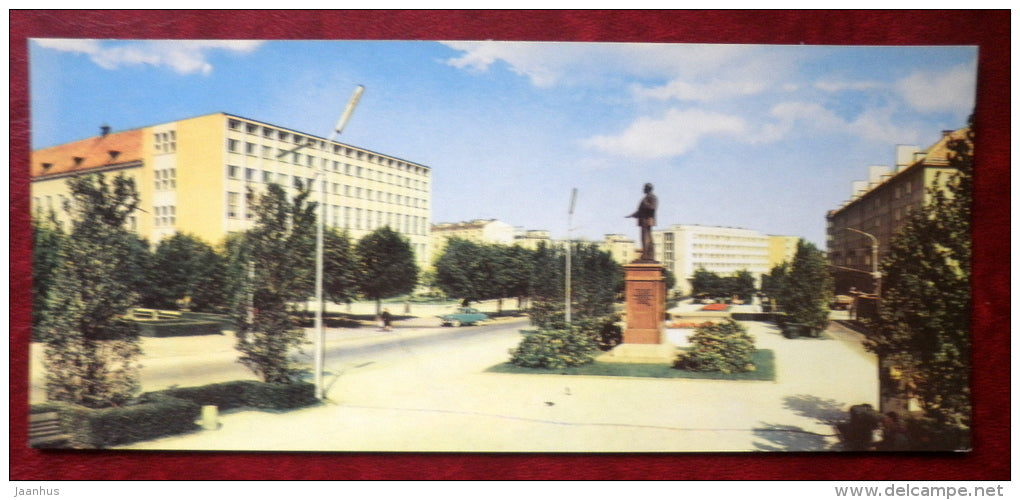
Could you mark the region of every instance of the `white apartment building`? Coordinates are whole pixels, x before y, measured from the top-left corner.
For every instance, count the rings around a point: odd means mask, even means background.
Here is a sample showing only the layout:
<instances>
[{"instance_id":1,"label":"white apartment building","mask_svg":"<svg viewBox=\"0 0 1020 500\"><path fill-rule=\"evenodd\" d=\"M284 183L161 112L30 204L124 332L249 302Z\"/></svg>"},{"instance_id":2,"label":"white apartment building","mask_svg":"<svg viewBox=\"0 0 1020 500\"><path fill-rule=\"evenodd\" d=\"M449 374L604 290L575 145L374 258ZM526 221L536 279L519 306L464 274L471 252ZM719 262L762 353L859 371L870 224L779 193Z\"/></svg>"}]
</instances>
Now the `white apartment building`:
<instances>
[{"instance_id":1,"label":"white apartment building","mask_svg":"<svg viewBox=\"0 0 1020 500\"><path fill-rule=\"evenodd\" d=\"M759 284L762 275L768 273L774 265L770 256L771 236L749 229L692 225L673 225L666 229L653 231L653 240L656 246L656 256L677 278L676 290L683 294L690 294L691 286L689 280L697 269L701 268L722 276L728 276L744 270L750 272Z\"/></svg>"}]
</instances>

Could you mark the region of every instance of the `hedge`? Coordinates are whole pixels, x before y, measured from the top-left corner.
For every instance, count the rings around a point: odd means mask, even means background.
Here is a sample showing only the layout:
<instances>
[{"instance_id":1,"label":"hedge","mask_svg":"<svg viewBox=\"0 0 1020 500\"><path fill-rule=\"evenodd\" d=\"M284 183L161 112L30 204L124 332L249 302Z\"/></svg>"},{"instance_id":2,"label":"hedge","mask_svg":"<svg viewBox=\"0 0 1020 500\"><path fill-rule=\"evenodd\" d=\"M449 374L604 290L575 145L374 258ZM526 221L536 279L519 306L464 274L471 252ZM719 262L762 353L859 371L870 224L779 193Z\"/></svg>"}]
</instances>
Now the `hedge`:
<instances>
[{"instance_id":1,"label":"hedge","mask_svg":"<svg viewBox=\"0 0 1020 500\"><path fill-rule=\"evenodd\" d=\"M195 387L176 388L143 395L143 399L165 396L187 400L202 406L207 405L214 405L224 410L248 407L263 409L293 409L317 403L314 392L314 385L306 382L288 384L268 383L250 380L242 380Z\"/></svg>"},{"instance_id":2,"label":"hedge","mask_svg":"<svg viewBox=\"0 0 1020 500\"><path fill-rule=\"evenodd\" d=\"M211 335L222 335L222 323L213 321L184 321L138 321L134 322L139 326L139 334L144 337L165 337L188 336Z\"/></svg>"},{"instance_id":3,"label":"hedge","mask_svg":"<svg viewBox=\"0 0 1020 500\"><path fill-rule=\"evenodd\" d=\"M59 414L61 429L70 436L68 447L84 449L97 449L188 432L196 429L202 406L214 405L224 410L246 407L265 409L291 409L316 404L313 384L302 382L291 384L272 384L255 381L236 381L196 387L177 388L143 394L135 404L112 408L94 409L63 402L49 402L31 406L30 413L42 413L55 411Z\"/></svg>"},{"instance_id":4,"label":"hedge","mask_svg":"<svg viewBox=\"0 0 1020 500\"><path fill-rule=\"evenodd\" d=\"M196 428L195 422L200 414L200 407L192 402L171 398L158 398L150 402L128 406L99 409L94 409L68 403L58 403L52 402L33 406L32 412L58 411L61 429L69 436L68 446L72 448L87 449L97 449L187 432Z\"/></svg>"}]
</instances>

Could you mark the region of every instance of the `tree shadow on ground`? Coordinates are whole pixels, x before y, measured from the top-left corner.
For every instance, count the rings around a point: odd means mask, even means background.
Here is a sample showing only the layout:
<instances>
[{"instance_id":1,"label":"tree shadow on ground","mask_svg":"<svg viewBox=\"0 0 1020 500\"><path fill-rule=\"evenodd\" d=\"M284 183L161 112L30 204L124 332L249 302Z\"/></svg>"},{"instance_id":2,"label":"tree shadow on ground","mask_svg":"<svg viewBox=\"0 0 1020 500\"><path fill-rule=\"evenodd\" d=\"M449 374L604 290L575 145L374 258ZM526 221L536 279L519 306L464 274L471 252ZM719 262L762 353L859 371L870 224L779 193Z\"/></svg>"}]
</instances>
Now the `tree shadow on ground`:
<instances>
[{"instance_id":1,"label":"tree shadow on ground","mask_svg":"<svg viewBox=\"0 0 1020 500\"><path fill-rule=\"evenodd\" d=\"M754 441L755 450L772 452L779 451L795 452L814 451L834 451L838 449L834 444L829 441L829 436L808 431L796 426L781 424L773 424L762 422L758 428L754 429L753 434L764 441Z\"/></svg>"},{"instance_id":2,"label":"tree shadow on ground","mask_svg":"<svg viewBox=\"0 0 1020 500\"><path fill-rule=\"evenodd\" d=\"M762 422L761 427L754 430L755 436L762 438L765 442L755 442L754 446L760 451L842 451L842 445L832 439L838 435L834 426L846 419L845 405L833 399L823 399L819 397L805 394L784 397L783 408L793 411L794 415L810 418L833 429L831 433L820 433L808 431L796 426L781 424L773 424Z\"/></svg>"}]
</instances>

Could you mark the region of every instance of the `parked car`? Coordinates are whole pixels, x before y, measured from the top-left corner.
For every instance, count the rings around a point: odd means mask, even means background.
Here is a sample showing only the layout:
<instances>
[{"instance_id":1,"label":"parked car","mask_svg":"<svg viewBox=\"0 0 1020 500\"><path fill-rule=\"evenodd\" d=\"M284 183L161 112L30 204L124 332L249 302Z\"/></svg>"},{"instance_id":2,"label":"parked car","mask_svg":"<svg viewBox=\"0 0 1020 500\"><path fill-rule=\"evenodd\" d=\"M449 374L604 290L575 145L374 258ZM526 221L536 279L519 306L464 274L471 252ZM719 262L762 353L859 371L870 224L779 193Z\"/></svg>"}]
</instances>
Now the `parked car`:
<instances>
[{"instance_id":1,"label":"parked car","mask_svg":"<svg viewBox=\"0 0 1020 500\"><path fill-rule=\"evenodd\" d=\"M468 307L459 307L456 312L438 316L442 321L442 326L450 326L457 327L463 325L472 325L482 321L490 320L489 316L474 308Z\"/></svg>"}]
</instances>

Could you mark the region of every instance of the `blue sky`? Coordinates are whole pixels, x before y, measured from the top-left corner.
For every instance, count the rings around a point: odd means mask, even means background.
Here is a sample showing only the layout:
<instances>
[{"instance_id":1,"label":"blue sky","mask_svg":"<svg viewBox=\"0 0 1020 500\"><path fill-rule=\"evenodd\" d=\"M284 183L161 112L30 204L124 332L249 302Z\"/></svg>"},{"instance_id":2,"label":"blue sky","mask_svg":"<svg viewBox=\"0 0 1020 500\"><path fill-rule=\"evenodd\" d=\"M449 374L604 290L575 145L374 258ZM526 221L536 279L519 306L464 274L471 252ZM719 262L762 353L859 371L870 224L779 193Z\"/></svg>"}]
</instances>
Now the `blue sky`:
<instances>
[{"instance_id":1,"label":"blue sky","mask_svg":"<svg viewBox=\"0 0 1020 500\"><path fill-rule=\"evenodd\" d=\"M492 217L528 229L544 229L565 237L571 188L579 190L572 233L598 241L609 232L638 237L633 220L623 218L636 208L644 182L652 182L660 199L658 225L694 224L742 227L772 234L800 236L824 247L825 213L848 199L853 181L866 179L868 165L892 165L897 144L931 145L943 130L962 127L975 104L976 47L865 47L577 43L314 41L138 41L35 39L30 44L31 147L46 147L96 135L101 124L124 130L222 111L327 137L357 84L367 88L340 141L430 166L433 170L433 223Z\"/></svg>"}]
</instances>

